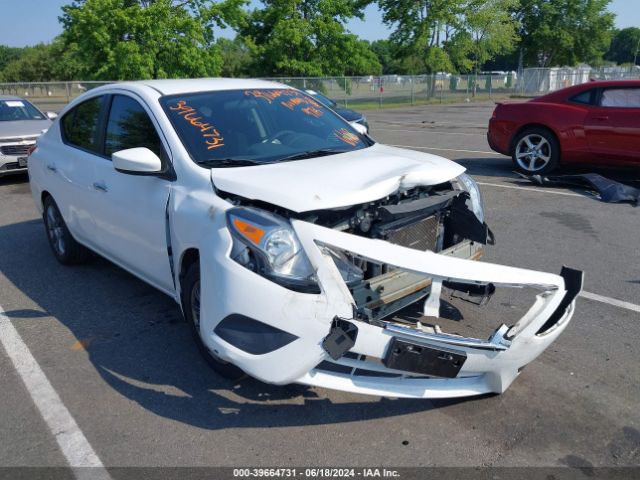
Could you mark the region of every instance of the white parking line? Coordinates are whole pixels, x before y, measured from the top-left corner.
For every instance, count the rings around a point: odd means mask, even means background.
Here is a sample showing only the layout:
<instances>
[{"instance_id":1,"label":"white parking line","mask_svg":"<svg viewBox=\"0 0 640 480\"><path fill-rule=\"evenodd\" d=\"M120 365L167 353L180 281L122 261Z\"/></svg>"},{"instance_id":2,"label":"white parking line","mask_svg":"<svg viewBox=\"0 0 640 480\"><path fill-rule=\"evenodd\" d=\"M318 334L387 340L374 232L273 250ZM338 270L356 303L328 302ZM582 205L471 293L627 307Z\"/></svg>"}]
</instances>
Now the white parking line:
<instances>
[{"instance_id":1,"label":"white parking line","mask_svg":"<svg viewBox=\"0 0 640 480\"><path fill-rule=\"evenodd\" d=\"M467 136L477 136L486 137L486 134L480 133L456 132L448 132L431 130L427 128L420 130L411 129L389 128L375 128L375 131L391 131L404 132L427 133L431 133L441 135ZM413 148L418 148L417 146Z\"/></svg>"},{"instance_id":2,"label":"white parking line","mask_svg":"<svg viewBox=\"0 0 640 480\"><path fill-rule=\"evenodd\" d=\"M503 156L503 155L495 152L483 151L472 150L454 149L442 148L428 147L424 147L404 145L396 145L390 144L390 146L405 148L424 150L446 151L468 153L479 153L489 155Z\"/></svg>"},{"instance_id":3,"label":"white parking line","mask_svg":"<svg viewBox=\"0 0 640 480\"><path fill-rule=\"evenodd\" d=\"M72 467L76 478L97 478L106 480L111 478L99 458L67 409L8 317L0 305L0 341L25 385L33 401L57 442L70 467Z\"/></svg>"},{"instance_id":4,"label":"white parking line","mask_svg":"<svg viewBox=\"0 0 640 480\"><path fill-rule=\"evenodd\" d=\"M636 305L629 302L623 301L589 292L583 291L579 295L587 299L607 304L621 308L640 313L640 305Z\"/></svg>"},{"instance_id":5,"label":"white parking line","mask_svg":"<svg viewBox=\"0 0 640 480\"><path fill-rule=\"evenodd\" d=\"M500 184L482 182L478 181L478 185L510 189L530 191L540 193L545 193L558 195L571 196L585 198L591 198L591 197L574 193L568 192L563 192L551 190L535 188Z\"/></svg>"}]
</instances>

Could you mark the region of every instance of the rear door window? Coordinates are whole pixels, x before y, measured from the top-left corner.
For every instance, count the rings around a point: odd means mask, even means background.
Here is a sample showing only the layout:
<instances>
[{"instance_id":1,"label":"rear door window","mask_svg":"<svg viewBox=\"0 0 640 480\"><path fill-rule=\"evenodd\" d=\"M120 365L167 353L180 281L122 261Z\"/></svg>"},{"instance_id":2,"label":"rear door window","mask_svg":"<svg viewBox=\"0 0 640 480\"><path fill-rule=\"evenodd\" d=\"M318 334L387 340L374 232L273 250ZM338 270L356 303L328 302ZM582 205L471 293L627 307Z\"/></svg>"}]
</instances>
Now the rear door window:
<instances>
[{"instance_id":1,"label":"rear door window","mask_svg":"<svg viewBox=\"0 0 640 480\"><path fill-rule=\"evenodd\" d=\"M105 154L110 157L115 152L131 148L146 147L162 158L162 145L158 134L149 116L140 103L131 97L120 95L114 95L110 109L105 138Z\"/></svg>"},{"instance_id":2,"label":"rear door window","mask_svg":"<svg viewBox=\"0 0 640 480\"><path fill-rule=\"evenodd\" d=\"M608 88L603 90L600 104L603 107L628 108L640 108L640 88Z\"/></svg>"},{"instance_id":3,"label":"rear door window","mask_svg":"<svg viewBox=\"0 0 640 480\"><path fill-rule=\"evenodd\" d=\"M65 143L94 153L101 154L101 148L99 145L99 129L100 113L104 97L103 95L86 101L80 104L65 114L61 122L62 133Z\"/></svg>"}]
</instances>

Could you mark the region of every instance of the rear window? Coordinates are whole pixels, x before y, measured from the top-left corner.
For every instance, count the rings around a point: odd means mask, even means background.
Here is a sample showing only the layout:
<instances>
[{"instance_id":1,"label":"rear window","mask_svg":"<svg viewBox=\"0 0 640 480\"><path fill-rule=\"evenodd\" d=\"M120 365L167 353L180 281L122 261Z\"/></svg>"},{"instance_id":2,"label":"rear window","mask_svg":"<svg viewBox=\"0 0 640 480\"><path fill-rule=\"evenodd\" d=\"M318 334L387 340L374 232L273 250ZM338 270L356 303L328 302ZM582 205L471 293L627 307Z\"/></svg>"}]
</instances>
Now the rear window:
<instances>
[{"instance_id":1,"label":"rear window","mask_svg":"<svg viewBox=\"0 0 640 480\"><path fill-rule=\"evenodd\" d=\"M11 100L0 100L0 121L12 121L35 120L45 120L44 116L40 111L27 101L20 99L15 99Z\"/></svg>"},{"instance_id":2,"label":"rear window","mask_svg":"<svg viewBox=\"0 0 640 480\"><path fill-rule=\"evenodd\" d=\"M98 132L99 116L102 104L103 96L85 101L66 113L61 122L63 136L65 143L96 153L101 153L101 149L98 144Z\"/></svg>"},{"instance_id":3,"label":"rear window","mask_svg":"<svg viewBox=\"0 0 640 480\"><path fill-rule=\"evenodd\" d=\"M591 105L594 103L593 100L595 90L594 89L590 89L580 93L574 96L570 99L572 102L577 103L589 105Z\"/></svg>"},{"instance_id":4,"label":"rear window","mask_svg":"<svg viewBox=\"0 0 640 480\"><path fill-rule=\"evenodd\" d=\"M249 89L185 94L163 97L160 101L166 113L194 161L206 167L229 166L232 162L269 163L306 158L322 155L328 155L366 148L374 142L353 129L350 124L312 97L294 89Z\"/></svg>"}]
</instances>

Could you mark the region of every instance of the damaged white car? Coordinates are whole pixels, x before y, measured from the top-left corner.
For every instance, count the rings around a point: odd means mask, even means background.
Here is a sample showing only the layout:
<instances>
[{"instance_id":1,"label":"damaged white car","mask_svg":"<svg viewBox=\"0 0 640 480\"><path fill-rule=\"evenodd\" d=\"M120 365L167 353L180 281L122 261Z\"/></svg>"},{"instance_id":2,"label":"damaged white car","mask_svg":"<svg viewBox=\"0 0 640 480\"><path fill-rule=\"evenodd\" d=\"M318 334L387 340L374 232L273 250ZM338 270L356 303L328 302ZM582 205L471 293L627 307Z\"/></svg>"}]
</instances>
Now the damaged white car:
<instances>
[{"instance_id":1,"label":"damaged white car","mask_svg":"<svg viewBox=\"0 0 640 480\"><path fill-rule=\"evenodd\" d=\"M475 182L457 164L437 156L380 145L300 90L276 83L254 80L211 79L151 81L116 84L93 89L72 102L38 143L28 162L33 198L41 211L54 256L65 265L83 261L92 249L177 300L202 351L215 369L229 377L243 372L268 383L285 384L294 382L366 394L416 398L457 397L504 391L524 368L563 332L574 312L575 300L582 286L582 272L565 267L559 275L478 262L484 245L494 238L484 221L482 198ZM497 288L536 290L521 317L510 322L498 317L487 336L464 335L444 329L443 293L483 306Z\"/></svg>"}]
</instances>

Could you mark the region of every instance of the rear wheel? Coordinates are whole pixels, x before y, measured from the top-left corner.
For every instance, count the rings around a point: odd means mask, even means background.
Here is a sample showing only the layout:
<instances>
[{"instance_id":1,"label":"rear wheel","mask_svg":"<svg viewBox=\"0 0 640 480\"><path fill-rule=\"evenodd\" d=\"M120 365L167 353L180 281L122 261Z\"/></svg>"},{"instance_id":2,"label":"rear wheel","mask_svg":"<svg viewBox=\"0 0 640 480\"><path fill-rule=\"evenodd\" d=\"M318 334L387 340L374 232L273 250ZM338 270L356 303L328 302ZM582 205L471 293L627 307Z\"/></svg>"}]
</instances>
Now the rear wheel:
<instances>
[{"instance_id":1,"label":"rear wheel","mask_svg":"<svg viewBox=\"0 0 640 480\"><path fill-rule=\"evenodd\" d=\"M517 169L527 174L546 174L552 171L558 167L560 159L560 150L558 142L553 134L548 130L541 128L529 128L520 133L514 140L511 153L513 162Z\"/></svg>"},{"instance_id":2,"label":"rear wheel","mask_svg":"<svg viewBox=\"0 0 640 480\"><path fill-rule=\"evenodd\" d=\"M50 246L57 260L64 265L70 265L82 263L87 260L90 254L89 250L80 244L72 237L60 212L55 202L52 197L48 196L44 199L43 205L44 209L43 214L43 219Z\"/></svg>"},{"instance_id":3,"label":"rear wheel","mask_svg":"<svg viewBox=\"0 0 640 480\"><path fill-rule=\"evenodd\" d=\"M199 266L198 262L195 262L189 267L182 283L182 303L185 318L190 327L199 350L211 368L223 377L232 380L238 380L246 376L242 370L234 365L221 359L204 344L201 337L200 311L201 287Z\"/></svg>"}]
</instances>

